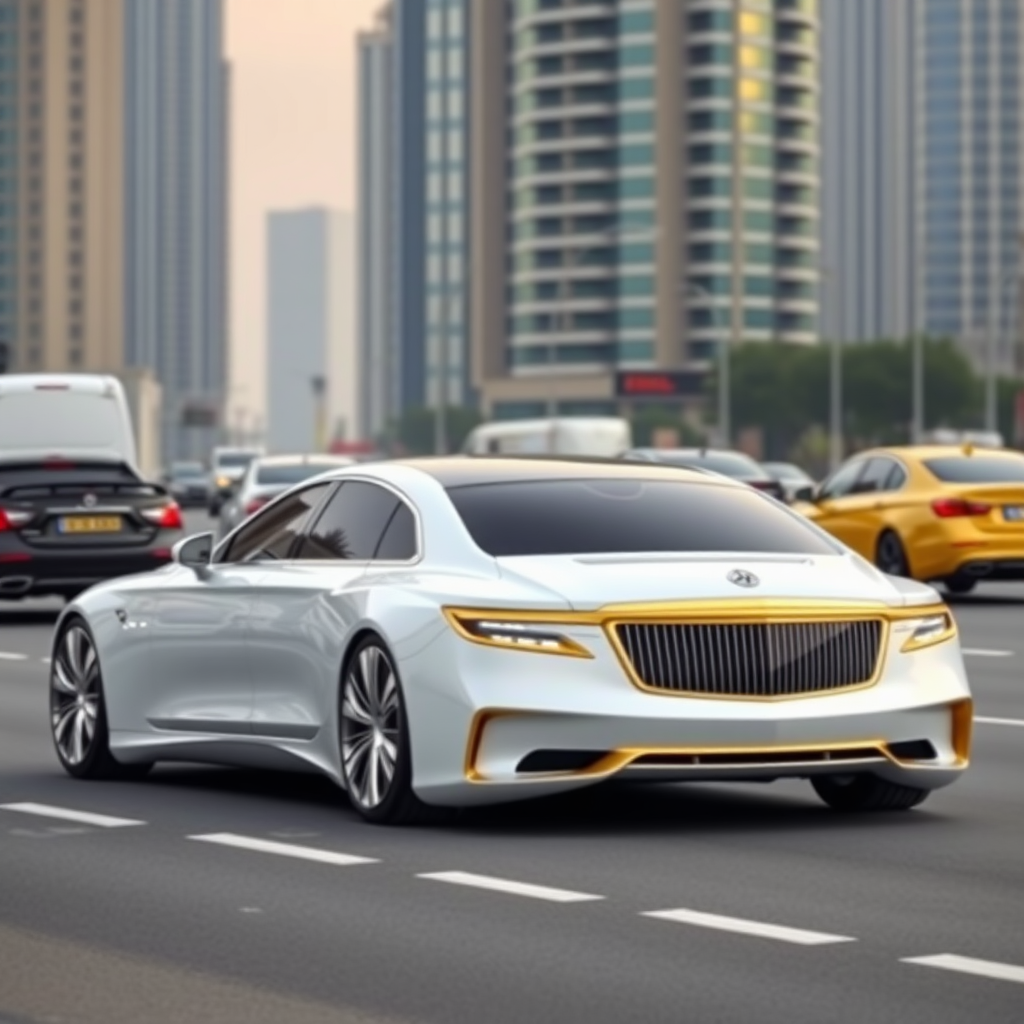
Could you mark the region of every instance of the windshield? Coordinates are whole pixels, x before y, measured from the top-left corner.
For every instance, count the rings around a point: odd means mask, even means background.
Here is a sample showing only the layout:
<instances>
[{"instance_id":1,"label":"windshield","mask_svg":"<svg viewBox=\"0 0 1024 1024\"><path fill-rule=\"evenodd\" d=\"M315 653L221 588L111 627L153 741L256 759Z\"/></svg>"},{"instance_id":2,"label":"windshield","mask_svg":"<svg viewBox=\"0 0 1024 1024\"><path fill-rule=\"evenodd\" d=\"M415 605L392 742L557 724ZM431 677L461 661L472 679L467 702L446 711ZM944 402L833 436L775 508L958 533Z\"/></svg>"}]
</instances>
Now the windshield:
<instances>
[{"instance_id":1,"label":"windshield","mask_svg":"<svg viewBox=\"0 0 1024 1024\"><path fill-rule=\"evenodd\" d=\"M942 482L960 484L981 484L1024 483L1024 457L1007 456L1003 457L983 456L955 456L924 460L924 467Z\"/></svg>"},{"instance_id":2,"label":"windshield","mask_svg":"<svg viewBox=\"0 0 1024 1024\"><path fill-rule=\"evenodd\" d=\"M223 468L246 468L257 457L256 453L249 452L245 453L241 452L234 452L230 453L222 453L218 454L216 461L217 466Z\"/></svg>"},{"instance_id":3,"label":"windshield","mask_svg":"<svg viewBox=\"0 0 1024 1024\"><path fill-rule=\"evenodd\" d=\"M750 552L830 555L837 551L803 520L750 489L703 483L610 479L522 482L451 487L448 495L477 545L492 556L558 555L657 552Z\"/></svg>"},{"instance_id":4,"label":"windshield","mask_svg":"<svg viewBox=\"0 0 1024 1024\"><path fill-rule=\"evenodd\" d=\"M794 480L804 482L811 482L810 476L798 466L788 463L770 462L762 464L763 468L770 474L777 479L782 480Z\"/></svg>"},{"instance_id":5,"label":"windshield","mask_svg":"<svg viewBox=\"0 0 1024 1024\"><path fill-rule=\"evenodd\" d=\"M176 463L171 468L170 475L174 478L189 478L205 476L205 468L202 463L196 462L194 463Z\"/></svg>"},{"instance_id":6,"label":"windshield","mask_svg":"<svg viewBox=\"0 0 1024 1024\"><path fill-rule=\"evenodd\" d=\"M657 461L683 467L689 466L706 469L740 480L763 479L765 474L761 467L752 459L739 453L721 452L683 452L659 451L656 456Z\"/></svg>"},{"instance_id":7,"label":"windshield","mask_svg":"<svg viewBox=\"0 0 1024 1024\"><path fill-rule=\"evenodd\" d=\"M35 391L7 393L0 400L0 449L69 451L104 450L118 453L130 459L129 440L125 435L126 426L118 403L109 397L89 393L63 390L59 391Z\"/></svg>"},{"instance_id":8,"label":"windshield","mask_svg":"<svg viewBox=\"0 0 1024 1024\"><path fill-rule=\"evenodd\" d=\"M302 463L258 466L255 483L261 486L285 486L298 483L332 469L338 467L338 463L326 462L310 462Z\"/></svg>"}]
</instances>

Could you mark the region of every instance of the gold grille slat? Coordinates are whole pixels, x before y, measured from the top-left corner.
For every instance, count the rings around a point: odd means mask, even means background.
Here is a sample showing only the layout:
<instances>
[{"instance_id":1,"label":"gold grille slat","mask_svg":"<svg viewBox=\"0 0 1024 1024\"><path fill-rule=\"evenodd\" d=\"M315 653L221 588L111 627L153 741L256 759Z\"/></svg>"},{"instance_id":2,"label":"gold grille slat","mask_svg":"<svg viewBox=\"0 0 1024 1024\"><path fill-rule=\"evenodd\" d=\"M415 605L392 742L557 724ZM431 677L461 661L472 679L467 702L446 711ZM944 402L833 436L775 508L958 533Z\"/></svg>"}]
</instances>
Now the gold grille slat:
<instances>
[{"instance_id":1,"label":"gold grille slat","mask_svg":"<svg viewBox=\"0 0 1024 1024\"><path fill-rule=\"evenodd\" d=\"M865 685L874 678L879 661L884 630L881 619L834 621L727 623L618 623L612 629L639 682L646 688L672 693L700 696L764 699L793 698L812 693L829 693Z\"/></svg>"}]
</instances>

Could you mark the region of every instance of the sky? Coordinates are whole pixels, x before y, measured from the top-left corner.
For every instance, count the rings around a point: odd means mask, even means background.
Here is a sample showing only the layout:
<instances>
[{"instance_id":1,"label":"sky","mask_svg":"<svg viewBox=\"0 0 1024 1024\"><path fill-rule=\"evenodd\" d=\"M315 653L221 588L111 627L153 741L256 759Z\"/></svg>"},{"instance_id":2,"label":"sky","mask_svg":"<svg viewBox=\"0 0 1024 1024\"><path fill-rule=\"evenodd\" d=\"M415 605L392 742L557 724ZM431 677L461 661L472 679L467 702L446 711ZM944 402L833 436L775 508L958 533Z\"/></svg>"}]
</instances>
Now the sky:
<instances>
[{"instance_id":1,"label":"sky","mask_svg":"<svg viewBox=\"0 0 1024 1024\"><path fill-rule=\"evenodd\" d=\"M253 416L264 412L265 316L265 236L267 211L316 205L351 211L355 210L356 33L371 27L383 0L226 0L227 57L232 66L231 193L231 317L229 426L239 426L240 410L249 410L243 429L253 429Z\"/></svg>"}]
</instances>

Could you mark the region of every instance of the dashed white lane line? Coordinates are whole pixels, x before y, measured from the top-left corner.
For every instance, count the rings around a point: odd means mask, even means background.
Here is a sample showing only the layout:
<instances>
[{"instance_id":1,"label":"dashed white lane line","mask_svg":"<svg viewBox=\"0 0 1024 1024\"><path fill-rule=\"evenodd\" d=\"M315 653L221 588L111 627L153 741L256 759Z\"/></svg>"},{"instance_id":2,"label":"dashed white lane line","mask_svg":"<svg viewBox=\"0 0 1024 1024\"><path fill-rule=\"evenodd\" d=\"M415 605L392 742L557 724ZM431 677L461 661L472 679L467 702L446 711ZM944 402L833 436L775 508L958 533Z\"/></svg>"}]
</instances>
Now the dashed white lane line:
<instances>
[{"instance_id":1,"label":"dashed white lane line","mask_svg":"<svg viewBox=\"0 0 1024 1024\"><path fill-rule=\"evenodd\" d=\"M962 648L962 655L973 657L1002 658L1013 657L1016 652L996 649L966 648Z\"/></svg>"},{"instance_id":2,"label":"dashed white lane line","mask_svg":"<svg viewBox=\"0 0 1024 1024\"><path fill-rule=\"evenodd\" d=\"M975 716L974 721L977 723L989 725L1000 725L1004 726L1024 728L1024 720L989 717L983 717Z\"/></svg>"},{"instance_id":3,"label":"dashed white lane line","mask_svg":"<svg viewBox=\"0 0 1024 1024\"><path fill-rule=\"evenodd\" d=\"M105 828L113 828L144 825L145 821L110 816L57 807L35 803L12 803L0 805L0 809L15 812L50 818L70 821Z\"/></svg>"},{"instance_id":4,"label":"dashed white lane line","mask_svg":"<svg viewBox=\"0 0 1024 1024\"><path fill-rule=\"evenodd\" d=\"M309 847L270 841L256 838L227 833L195 835L187 837L192 840L246 850L288 857L338 866L350 866L363 864L378 863L375 859Z\"/></svg>"},{"instance_id":5,"label":"dashed white lane line","mask_svg":"<svg viewBox=\"0 0 1024 1024\"><path fill-rule=\"evenodd\" d=\"M27 655L21 654L22 653L0 651L0 660L11 661L23 661L27 660Z\"/></svg>"},{"instance_id":6,"label":"dashed white lane line","mask_svg":"<svg viewBox=\"0 0 1024 1024\"><path fill-rule=\"evenodd\" d=\"M420 874L418 878L498 892L557 903L570 903L603 900L603 896L541 886L494 877L456 871Z\"/></svg>"},{"instance_id":7,"label":"dashed white lane line","mask_svg":"<svg viewBox=\"0 0 1024 1024\"><path fill-rule=\"evenodd\" d=\"M853 942L854 938L798 929L750 920L710 914L687 909L675 909L643 913L641 916L696 926L808 946Z\"/></svg>"},{"instance_id":8,"label":"dashed white lane line","mask_svg":"<svg viewBox=\"0 0 1024 1024\"><path fill-rule=\"evenodd\" d=\"M979 976L991 979L1008 981L1024 984L1024 967L948 954L903 959L901 962Z\"/></svg>"}]
</instances>

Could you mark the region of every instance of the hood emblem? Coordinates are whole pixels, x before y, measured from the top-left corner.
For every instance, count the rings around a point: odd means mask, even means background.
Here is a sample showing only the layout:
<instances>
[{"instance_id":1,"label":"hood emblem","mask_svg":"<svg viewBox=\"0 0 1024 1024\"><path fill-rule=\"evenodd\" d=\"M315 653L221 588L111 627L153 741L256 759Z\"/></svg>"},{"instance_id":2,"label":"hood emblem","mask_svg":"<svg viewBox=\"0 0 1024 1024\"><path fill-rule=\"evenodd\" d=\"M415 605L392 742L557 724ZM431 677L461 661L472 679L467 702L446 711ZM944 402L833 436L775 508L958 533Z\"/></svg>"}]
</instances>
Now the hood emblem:
<instances>
[{"instance_id":1,"label":"hood emblem","mask_svg":"<svg viewBox=\"0 0 1024 1024\"><path fill-rule=\"evenodd\" d=\"M96 506L97 502L97 498L95 494L88 493L83 498L82 503L84 508L92 508Z\"/></svg>"},{"instance_id":2,"label":"hood emblem","mask_svg":"<svg viewBox=\"0 0 1024 1024\"><path fill-rule=\"evenodd\" d=\"M760 582L759 578L751 572L744 570L737 569L730 572L727 577L727 580L734 585L745 588L750 588L757 587Z\"/></svg>"}]
</instances>

